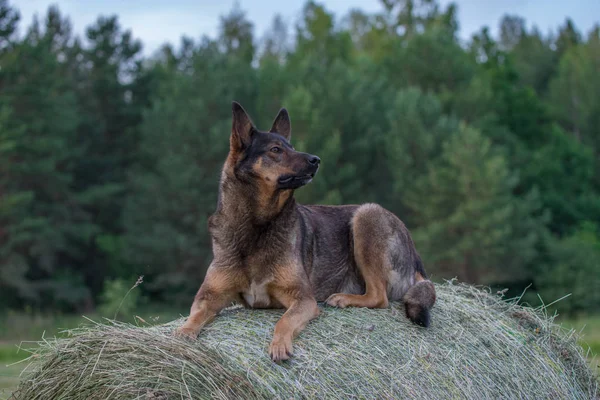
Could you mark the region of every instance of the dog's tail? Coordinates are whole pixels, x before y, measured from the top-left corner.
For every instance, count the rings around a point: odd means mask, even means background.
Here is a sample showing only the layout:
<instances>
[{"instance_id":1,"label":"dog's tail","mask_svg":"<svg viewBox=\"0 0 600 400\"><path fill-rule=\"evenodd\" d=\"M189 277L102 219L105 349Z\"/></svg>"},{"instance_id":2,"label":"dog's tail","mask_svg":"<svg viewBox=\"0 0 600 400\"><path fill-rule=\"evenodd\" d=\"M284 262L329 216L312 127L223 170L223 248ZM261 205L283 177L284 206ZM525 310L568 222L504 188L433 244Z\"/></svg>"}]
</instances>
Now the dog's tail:
<instances>
[{"instance_id":1,"label":"dog's tail","mask_svg":"<svg viewBox=\"0 0 600 400\"><path fill-rule=\"evenodd\" d=\"M436 295L435 288L432 282L427 279L421 259L417 255L417 261L415 271L415 283L406 293L403 298L407 318L408 318L415 324L426 327L430 326L430 311L436 300Z\"/></svg>"}]
</instances>

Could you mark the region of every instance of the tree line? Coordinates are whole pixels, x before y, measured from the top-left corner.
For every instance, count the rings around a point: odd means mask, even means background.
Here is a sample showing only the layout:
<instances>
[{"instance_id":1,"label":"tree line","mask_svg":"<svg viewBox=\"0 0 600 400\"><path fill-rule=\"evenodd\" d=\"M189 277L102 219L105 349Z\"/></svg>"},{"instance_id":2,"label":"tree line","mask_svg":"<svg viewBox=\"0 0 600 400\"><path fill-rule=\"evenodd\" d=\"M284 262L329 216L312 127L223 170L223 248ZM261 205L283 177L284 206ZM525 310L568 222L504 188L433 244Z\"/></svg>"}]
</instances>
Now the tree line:
<instances>
[{"instance_id":1,"label":"tree line","mask_svg":"<svg viewBox=\"0 0 600 400\"><path fill-rule=\"evenodd\" d=\"M315 181L297 192L299 202L327 204L378 202L395 213L406 223L434 281L456 277L467 282L508 288L518 295L524 288L548 301L573 293L558 306L562 312L575 313L600 309L600 26L582 34L570 20L546 35L517 16L504 16L497 38L484 27L466 42L459 39L456 5L442 7L434 0L383 0L377 14L355 10L337 17L317 2L308 1L293 25L276 15L268 32L256 38L252 23L238 7L221 18L218 37L182 38L178 45L167 44L150 56L142 55L142 43L113 16L101 16L80 36L74 34L69 19L55 6L25 27L15 6L0 0L0 308L87 310L95 307L110 281L134 282L144 274L143 293L152 300L187 305L212 258L206 220L215 209L220 168L228 150L231 99L241 102L264 130L282 105L291 112L294 147L316 154L324 161Z\"/></svg>"}]
</instances>

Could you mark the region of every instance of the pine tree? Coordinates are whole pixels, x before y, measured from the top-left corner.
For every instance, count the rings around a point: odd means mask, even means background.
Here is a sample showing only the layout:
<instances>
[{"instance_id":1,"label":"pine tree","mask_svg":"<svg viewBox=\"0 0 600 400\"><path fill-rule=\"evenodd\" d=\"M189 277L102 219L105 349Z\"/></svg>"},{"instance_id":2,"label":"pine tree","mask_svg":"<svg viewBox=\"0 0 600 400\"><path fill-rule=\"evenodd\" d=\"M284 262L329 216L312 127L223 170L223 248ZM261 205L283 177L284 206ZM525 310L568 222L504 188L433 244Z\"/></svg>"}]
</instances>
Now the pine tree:
<instances>
[{"instance_id":1,"label":"pine tree","mask_svg":"<svg viewBox=\"0 0 600 400\"><path fill-rule=\"evenodd\" d=\"M81 155L76 139L79 117L72 83L69 79L68 68L59 55L68 46L69 24L52 8L43 25L35 21L22 42L13 45L11 51L2 54L0 110L2 118L2 175L0 179L0 200L3 217L7 224L2 227L3 235L1 245L2 286L6 287L13 305L24 302L39 306L80 306L90 300L90 294L83 284L81 247L90 240L96 229L89 216L83 209L81 195L73 190L73 170L76 161Z\"/></svg>"},{"instance_id":2,"label":"pine tree","mask_svg":"<svg viewBox=\"0 0 600 400\"><path fill-rule=\"evenodd\" d=\"M460 279L469 282L489 283L506 279L517 279L527 277L527 265L536 255L536 247L544 231L542 219L535 219L531 216L539 207L535 198L531 196L517 198L513 196L512 191L517 182L509 170L505 159L494 151L491 141L483 136L478 131L463 124L444 144L439 160L429 165L426 175L417 182L414 189L406 194L406 202L414 213L419 227L415 231L414 237L430 270L437 276L447 277L454 272Z\"/></svg>"},{"instance_id":3,"label":"pine tree","mask_svg":"<svg viewBox=\"0 0 600 400\"><path fill-rule=\"evenodd\" d=\"M126 172L137 156L138 126L141 121L143 108L149 104L149 88L154 84L142 68L140 60L141 42L135 39L130 31L124 30L115 16L98 18L96 22L86 30L87 41L85 45L78 45L77 52L73 54L74 76L77 83L77 99L81 117L78 127L77 141L81 144L83 153L75 166L75 177L74 186L78 192L85 193L85 210L92 215L99 229L85 249L85 281L96 299L101 291L106 277L132 278L136 271L129 271L127 265L122 262L121 252L123 245L119 237L122 232L121 215L126 189Z\"/></svg>"},{"instance_id":4,"label":"pine tree","mask_svg":"<svg viewBox=\"0 0 600 400\"><path fill-rule=\"evenodd\" d=\"M20 15L18 11L9 5L8 0L0 0L0 52L4 52L9 51L16 39L17 26L20 19Z\"/></svg>"},{"instance_id":5,"label":"pine tree","mask_svg":"<svg viewBox=\"0 0 600 400\"><path fill-rule=\"evenodd\" d=\"M412 214L405 203L406 196L415 189L417 179L427 174L428 165L434 161L442 151L442 145L458 127L457 121L444 115L441 102L435 95L423 93L419 88L409 88L399 92L387 113L387 118L389 122L389 129L386 133L382 145L384 152L383 158L388 162L384 170L389 171L389 179L383 181L387 188L378 194L386 206L391 210L402 216L403 220L410 226L415 226L416 222Z\"/></svg>"},{"instance_id":6,"label":"pine tree","mask_svg":"<svg viewBox=\"0 0 600 400\"><path fill-rule=\"evenodd\" d=\"M590 222L584 222L578 229L568 236L560 240L553 239L549 243L550 256L548 262L541 268L537 284L542 299L547 303L564 298L553 307L564 315L575 315L592 310L597 310L600 306L600 248L600 239L597 224Z\"/></svg>"},{"instance_id":7,"label":"pine tree","mask_svg":"<svg viewBox=\"0 0 600 400\"><path fill-rule=\"evenodd\" d=\"M568 48L561 59L556 76L550 84L549 102L553 115L560 121L561 125L579 141L591 146L596 154L600 154L600 131L598 127L600 108L600 100L597 95L600 91L600 77L598 73L600 69L600 28L591 32L588 42L582 44L574 45Z\"/></svg>"},{"instance_id":8,"label":"pine tree","mask_svg":"<svg viewBox=\"0 0 600 400\"><path fill-rule=\"evenodd\" d=\"M146 289L154 295L167 297L175 301L187 302L190 294L197 288L210 262L211 252L210 240L207 230L207 219L215 210L220 171L228 150L231 125L230 101L234 99L246 105L251 114L255 115L257 75L247 54L224 54L218 43L236 43L232 38L220 38L216 41L206 41L195 47L189 61L189 71L179 71L177 65L165 70L165 77L153 99L152 106L145 113L140 129L139 159L130 172L128 192L123 218L124 226L125 259L134 270L145 275ZM237 34L238 30L228 26L224 34Z\"/></svg>"},{"instance_id":9,"label":"pine tree","mask_svg":"<svg viewBox=\"0 0 600 400\"><path fill-rule=\"evenodd\" d=\"M550 37L544 38L537 28L533 28L531 32L527 30L525 20L517 16L505 16L500 23L500 36L499 45L501 49L509 53L514 63L514 67L519 76L519 80L522 85L531 87L535 90L537 94L542 96L546 94L549 82L555 73L558 60L558 54L553 49L553 39Z\"/></svg>"}]
</instances>

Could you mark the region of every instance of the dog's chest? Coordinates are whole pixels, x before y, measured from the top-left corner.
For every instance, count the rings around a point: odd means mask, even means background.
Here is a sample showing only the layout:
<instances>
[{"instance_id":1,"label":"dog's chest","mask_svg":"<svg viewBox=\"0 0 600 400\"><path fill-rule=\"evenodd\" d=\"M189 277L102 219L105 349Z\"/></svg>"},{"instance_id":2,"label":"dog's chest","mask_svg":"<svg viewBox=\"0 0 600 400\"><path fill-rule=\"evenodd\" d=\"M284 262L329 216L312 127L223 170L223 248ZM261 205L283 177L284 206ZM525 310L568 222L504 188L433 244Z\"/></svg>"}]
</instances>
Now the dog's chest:
<instances>
[{"instance_id":1,"label":"dog's chest","mask_svg":"<svg viewBox=\"0 0 600 400\"><path fill-rule=\"evenodd\" d=\"M268 308L271 304L271 300L269 295L267 291L267 286L270 281L266 281L259 283L253 281L249 287L242 293L244 299L250 307L259 308Z\"/></svg>"}]
</instances>

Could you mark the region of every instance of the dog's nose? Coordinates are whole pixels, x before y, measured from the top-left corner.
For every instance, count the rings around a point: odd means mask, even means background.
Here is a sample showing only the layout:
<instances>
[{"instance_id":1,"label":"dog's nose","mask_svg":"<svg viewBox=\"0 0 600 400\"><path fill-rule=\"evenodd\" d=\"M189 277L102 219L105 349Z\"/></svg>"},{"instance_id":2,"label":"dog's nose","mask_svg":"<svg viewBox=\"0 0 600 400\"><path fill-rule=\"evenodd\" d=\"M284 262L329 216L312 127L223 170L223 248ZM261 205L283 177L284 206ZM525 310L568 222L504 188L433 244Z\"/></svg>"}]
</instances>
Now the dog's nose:
<instances>
[{"instance_id":1,"label":"dog's nose","mask_svg":"<svg viewBox=\"0 0 600 400\"><path fill-rule=\"evenodd\" d=\"M320 158L317 156L310 156L308 160L310 164L314 165L318 165L320 162Z\"/></svg>"}]
</instances>

